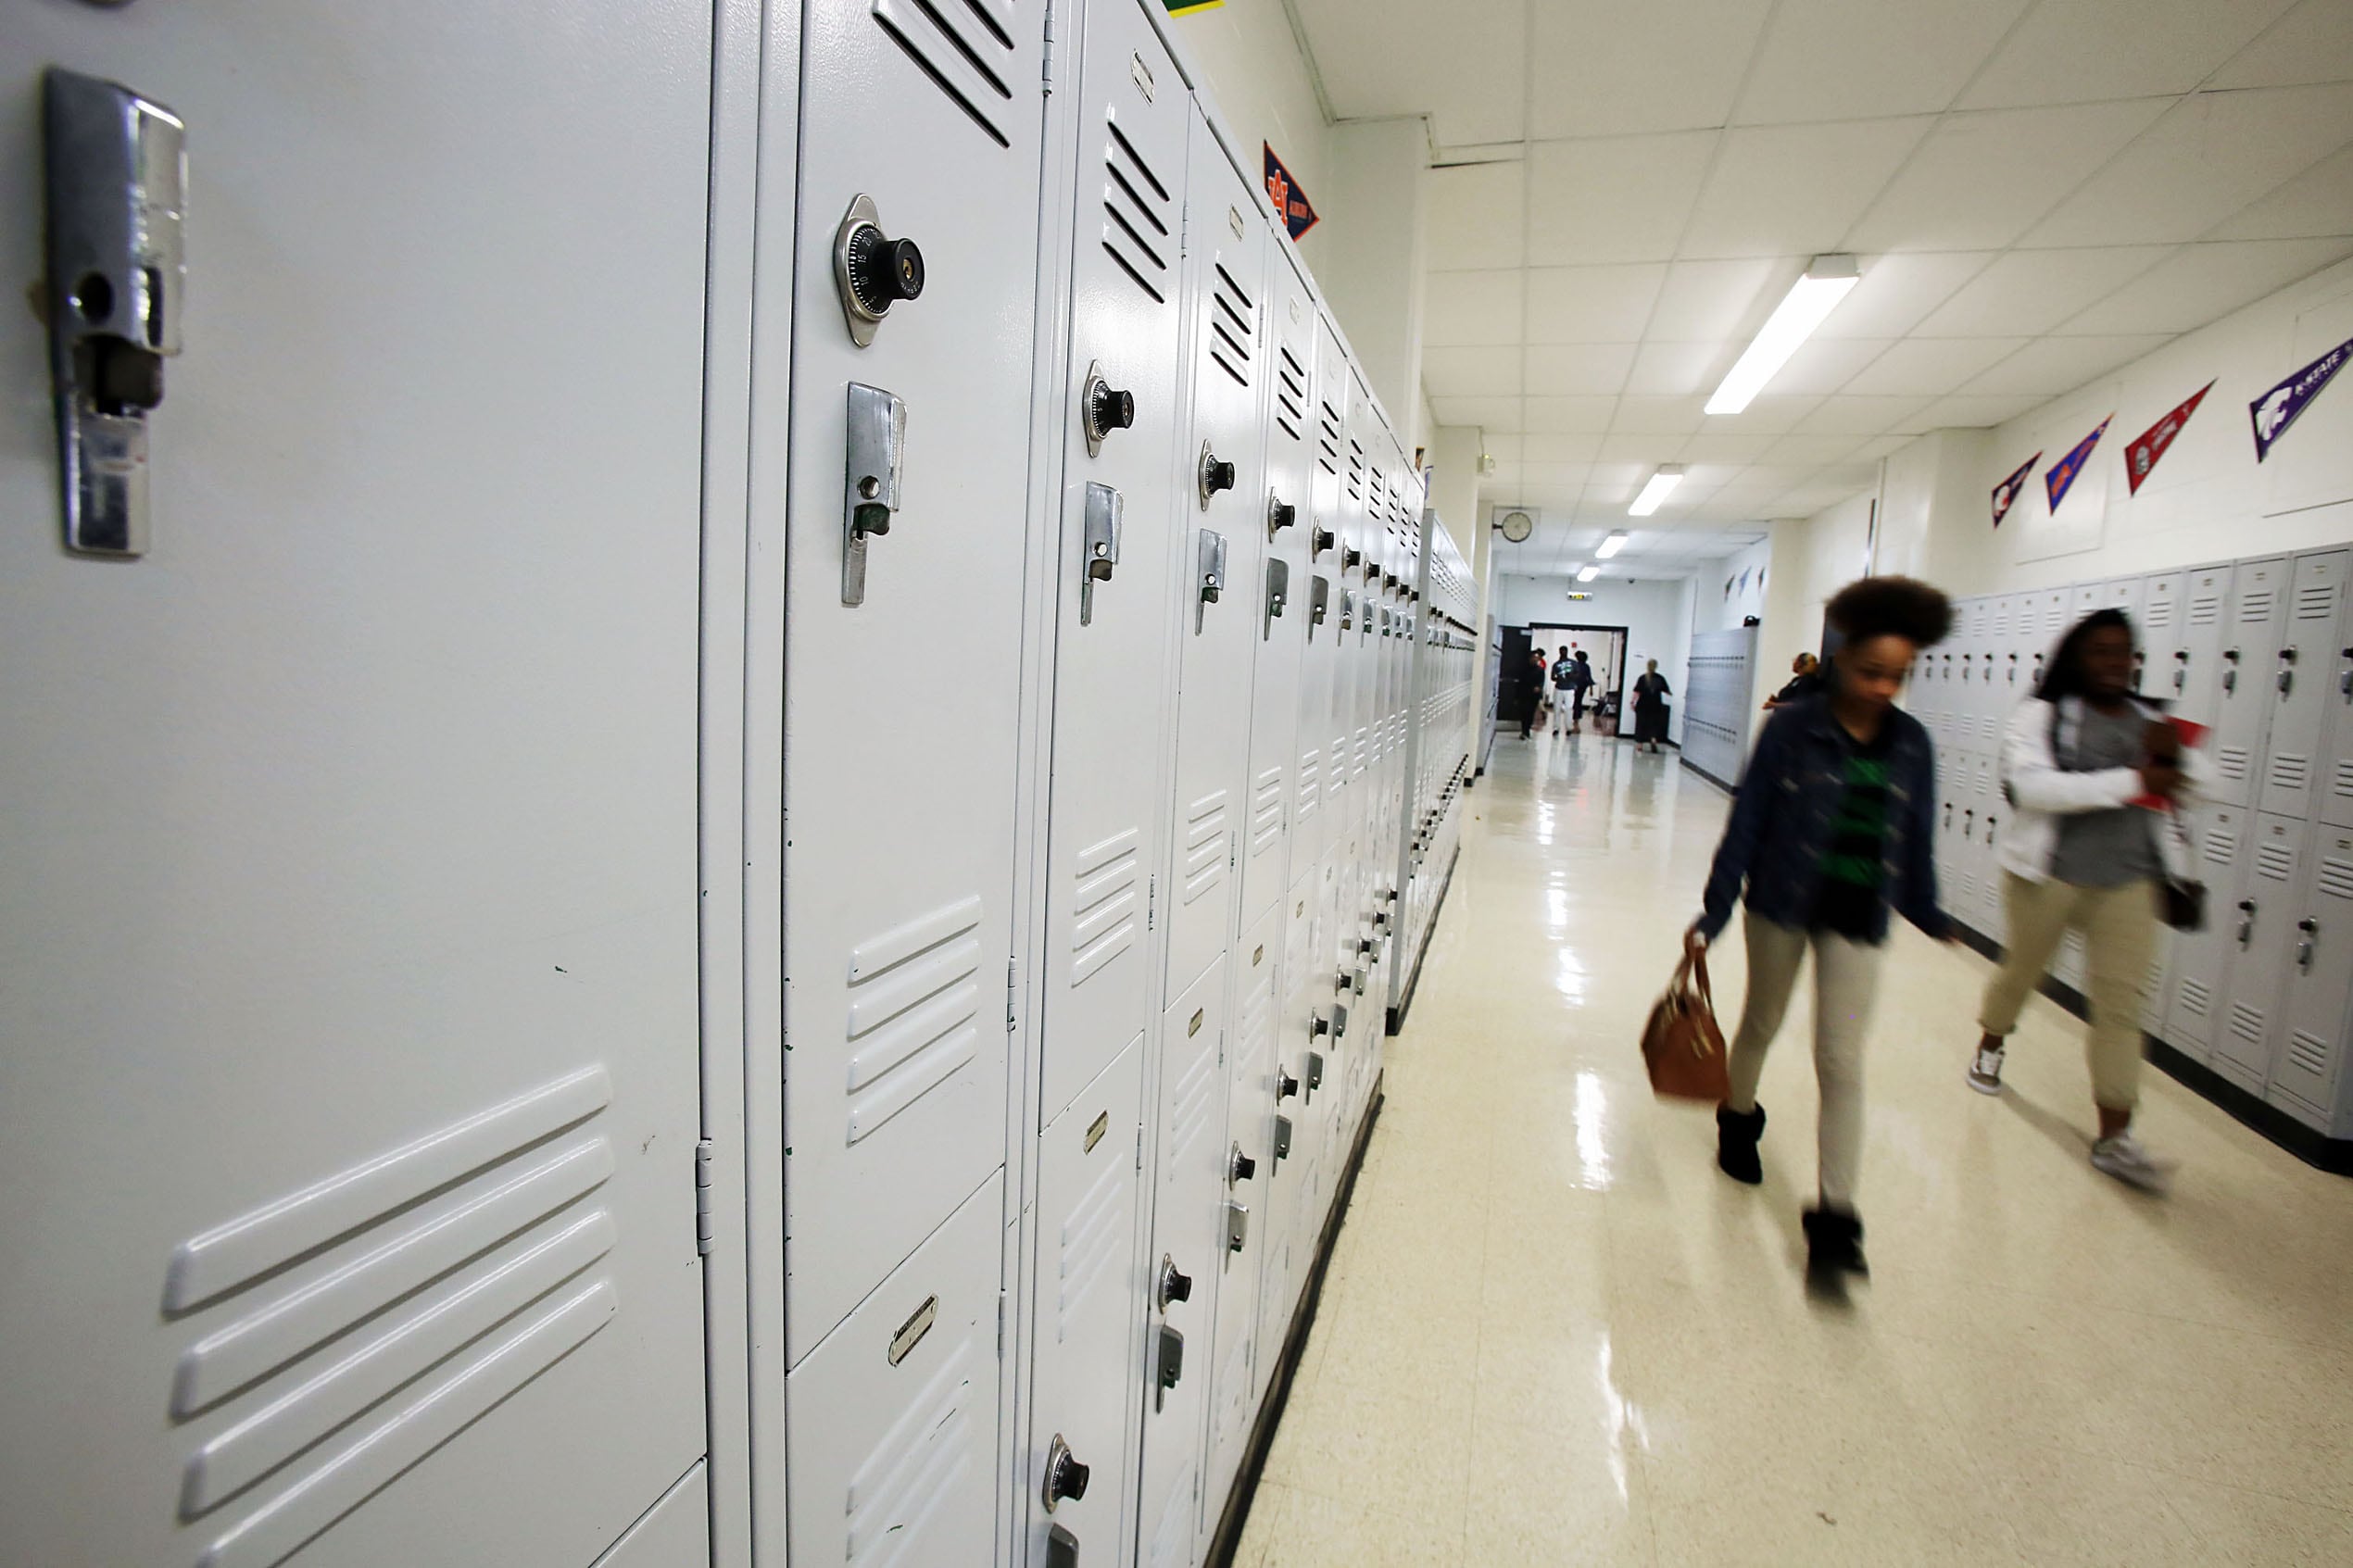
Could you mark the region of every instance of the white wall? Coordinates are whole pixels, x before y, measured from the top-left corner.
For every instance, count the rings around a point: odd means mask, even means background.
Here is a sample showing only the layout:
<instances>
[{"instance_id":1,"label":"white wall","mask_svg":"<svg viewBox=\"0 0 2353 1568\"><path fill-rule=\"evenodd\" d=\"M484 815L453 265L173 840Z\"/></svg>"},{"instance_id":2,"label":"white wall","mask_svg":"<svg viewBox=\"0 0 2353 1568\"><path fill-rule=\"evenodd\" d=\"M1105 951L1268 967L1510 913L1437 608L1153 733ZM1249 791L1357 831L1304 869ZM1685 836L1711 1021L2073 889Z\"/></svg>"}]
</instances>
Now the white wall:
<instances>
[{"instance_id":1,"label":"white wall","mask_svg":"<svg viewBox=\"0 0 2353 1568\"><path fill-rule=\"evenodd\" d=\"M1743 625L1746 616L1763 616L1766 583L1773 558L1774 542L1769 536L1733 556L1700 566L1694 577L1694 632L1734 629Z\"/></svg>"},{"instance_id":2,"label":"white wall","mask_svg":"<svg viewBox=\"0 0 2353 1568\"><path fill-rule=\"evenodd\" d=\"M1655 658L1678 697L1672 704L1668 736L1680 740L1681 718L1680 696L1684 687L1691 633L1691 583L1686 580L1599 580L1590 584L1577 584L1569 578L1500 574L1496 579L1494 613L1501 624L1522 626L1532 624L1623 626L1628 632L1625 684L1629 692L1645 659ZM1583 601L1570 601L1566 596L1572 588L1593 596ZM1554 637L1545 650L1549 659L1560 640Z\"/></svg>"},{"instance_id":3,"label":"white wall","mask_svg":"<svg viewBox=\"0 0 2353 1568\"><path fill-rule=\"evenodd\" d=\"M1424 284L1422 212L1428 174L1428 122L1416 117L1346 123L1329 132L1326 194L1322 223L1309 238L1324 241L1319 251L1306 253L1331 313L1346 335L1371 390L1389 412L1406 450L1427 442L1420 420L1423 395L1420 382Z\"/></svg>"},{"instance_id":4,"label":"white wall","mask_svg":"<svg viewBox=\"0 0 2353 1568\"><path fill-rule=\"evenodd\" d=\"M1227 130L1236 137L1246 167L1254 167L1262 143L1271 145L1321 215L1326 210L1330 173L1328 128L1307 62L1291 30L1286 7L1276 4L1231 4L1172 19L1171 27L1188 61L1205 81ZM1300 251L1312 270L1322 270L1324 232L1320 225L1302 240ZM1397 418L1411 418L1410 409L1397 409Z\"/></svg>"}]
</instances>

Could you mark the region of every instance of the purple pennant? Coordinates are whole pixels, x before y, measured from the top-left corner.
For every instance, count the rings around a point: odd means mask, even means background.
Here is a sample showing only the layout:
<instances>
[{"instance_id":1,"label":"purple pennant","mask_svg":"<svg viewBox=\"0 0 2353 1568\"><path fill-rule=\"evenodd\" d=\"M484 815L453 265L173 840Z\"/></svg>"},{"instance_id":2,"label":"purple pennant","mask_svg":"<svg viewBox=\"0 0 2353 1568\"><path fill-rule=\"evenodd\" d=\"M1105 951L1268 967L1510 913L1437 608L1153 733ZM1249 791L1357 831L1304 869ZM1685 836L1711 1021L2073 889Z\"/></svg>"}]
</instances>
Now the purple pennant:
<instances>
[{"instance_id":1,"label":"purple pennant","mask_svg":"<svg viewBox=\"0 0 2353 1568\"><path fill-rule=\"evenodd\" d=\"M2349 354L2353 352L2353 340L2348 340L2270 389L2248 406L2259 463L2267 457L2270 449L2300 415L2306 407L2346 364Z\"/></svg>"},{"instance_id":2,"label":"purple pennant","mask_svg":"<svg viewBox=\"0 0 2353 1568\"><path fill-rule=\"evenodd\" d=\"M1993 523L1997 530L2018 497L2026 480L2042 455L2039 451L1992 491Z\"/></svg>"},{"instance_id":3,"label":"purple pennant","mask_svg":"<svg viewBox=\"0 0 2353 1568\"><path fill-rule=\"evenodd\" d=\"M2045 479L2050 510L2055 514L2065 495L2088 462L2089 458L2114 417L2110 415L2045 473Z\"/></svg>"}]
</instances>

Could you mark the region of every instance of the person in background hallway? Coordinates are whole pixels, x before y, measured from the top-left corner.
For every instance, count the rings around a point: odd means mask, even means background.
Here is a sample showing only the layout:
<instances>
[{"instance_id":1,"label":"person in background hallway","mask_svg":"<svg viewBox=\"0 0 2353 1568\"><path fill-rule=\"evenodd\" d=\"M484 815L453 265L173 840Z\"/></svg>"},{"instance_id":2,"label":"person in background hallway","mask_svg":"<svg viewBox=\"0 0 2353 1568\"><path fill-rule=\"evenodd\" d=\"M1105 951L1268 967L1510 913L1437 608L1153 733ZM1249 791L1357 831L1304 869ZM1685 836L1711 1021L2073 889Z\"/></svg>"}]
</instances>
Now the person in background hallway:
<instances>
[{"instance_id":1,"label":"person in background hallway","mask_svg":"<svg viewBox=\"0 0 2353 1568\"><path fill-rule=\"evenodd\" d=\"M1580 733L1588 694L1596 684L1588 655L1581 649L1575 651L1568 684L1572 708L1569 733L1573 734Z\"/></svg>"},{"instance_id":2,"label":"person in background hallway","mask_svg":"<svg viewBox=\"0 0 2353 1568\"><path fill-rule=\"evenodd\" d=\"M1647 659L1645 671L1634 684L1635 738L1639 748L1656 754L1666 737L1667 717L1666 697L1671 694L1671 686L1659 672L1656 659Z\"/></svg>"},{"instance_id":3,"label":"person in background hallway","mask_svg":"<svg viewBox=\"0 0 2353 1568\"><path fill-rule=\"evenodd\" d=\"M1546 664L1541 650L1531 648L1528 662L1519 674L1517 684L1523 702L1520 738L1528 740L1544 697Z\"/></svg>"},{"instance_id":4,"label":"person in background hallway","mask_svg":"<svg viewBox=\"0 0 2353 1568\"><path fill-rule=\"evenodd\" d=\"M1972 1088L1998 1095L2007 1038L2067 930L2083 935L2090 1016L2086 1045L2099 1130L2089 1159L2095 1169L2146 1190L2162 1191L2168 1172L2131 1133L2142 1060L2140 1006L2157 935L2163 878L2179 836L2138 799L2181 804L2196 800L2211 778L2207 763L2155 709L2130 694L2136 640L2131 621L2120 610L2101 608L2076 623L2059 644L2043 682L2010 718L2001 754L2001 777L2012 814L1999 848L2009 944L2007 959L1986 986L1980 1021L1982 1033L1967 1076Z\"/></svg>"},{"instance_id":5,"label":"person in background hallway","mask_svg":"<svg viewBox=\"0 0 2353 1568\"><path fill-rule=\"evenodd\" d=\"M1567 727L1570 706L1569 682L1574 666L1569 646L1560 646L1556 659L1551 666L1550 682L1551 719L1549 730L1559 733Z\"/></svg>"},{"instance_id":6,"label":"person in background hallway","mask_svg":"<svg viewBox=\"0 0 2353 1568\"><path fill-rule=\"evenodd\" d=\"M1770 711L1819 695L1823 688L1818 659L1811 652L1801 652L1792 660L1793 679L1764 704L1766 710Z\"/></svg>"},{"instance_id":7,"label":"person in background hallway","mask_svg":"<svg viewBox=\"0 0 2353 1568\"><path fill-rule=\"evenodd\" d=\"M1867 1273L1855 1198L1864 1135L1864 1048L1892 909L1934 938L1949 939L1949 922L1938 905L1933 854L1934 755L1925 726L1894 705L1919 651L1949 632L1952 607L1940 590L1904 577L1878 577L1849 583L1827 606L1827 618L1845 635L1822 697L1782 708L1768 720L1749 763L1705 887L1703 914L1685 937L1693 953L1721 934L1745 884L1748 995L1729 1061L1729 1098L1718 1112L1720 1169L1745 1184L1763 1179L1756 1144L1767 1121L1755 1096L1763 1065L1809 946L1815 960L1815 1061L1819 1095L1819 1203L1804 1213L1811 1280L1829 1286L1847 1273Z\"/></svg>"}]
</instances>

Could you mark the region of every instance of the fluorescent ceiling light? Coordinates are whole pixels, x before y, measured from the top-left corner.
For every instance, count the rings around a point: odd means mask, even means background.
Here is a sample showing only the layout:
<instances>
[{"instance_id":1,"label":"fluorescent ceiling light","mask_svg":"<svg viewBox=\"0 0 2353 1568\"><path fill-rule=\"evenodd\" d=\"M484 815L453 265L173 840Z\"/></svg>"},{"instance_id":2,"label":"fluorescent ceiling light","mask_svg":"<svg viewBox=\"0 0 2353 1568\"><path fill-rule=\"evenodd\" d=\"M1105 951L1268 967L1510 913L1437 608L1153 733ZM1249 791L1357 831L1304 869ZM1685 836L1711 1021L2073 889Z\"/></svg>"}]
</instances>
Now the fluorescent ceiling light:
<instances>
[{"instance_id":1,"label":"fluorescent ceiling light","mask_svg":"<svg viewBox=\"0 0 2353 1568\"><path fill-rule=\"evenodd\" d=\"M1667 495L1685 477L1682 464L1661 465L1649 480L1629 508L1629 516L1646 517L1655 512Z\"/></svg>"},{"instance_id":2,"label":"fluorescent ceiling light","mask_svg":"<svg viewBox=\"0 0 2353 1568\"><path fill-rule=\"evenodd\" d=\"M1591 583L1601 575L1602 568L1595 564L1588 564L1577 573L1577 580L1581 583Z\"/></svg>"},{"instance_id":3,"label":"fluorescent ceiling light","mask_svg":"<svg viewBox=\"0 0 2353 1568\"><path fill-rule=\"evenodd\" d=\"M1600 544L1595 552L1596 558L1606 559L1612 558L1629 543L1629 534L1623 531L1614 531Z\"/></svg>"},{"instance_id":4,"label":"fluorescent ceiling light","mask_svg":"<svg viewBox=\"0 0 2353 1568\"><path fill-rule=\"evenodd\" d=\"M1704 412L1713 417L1742 412L1860 280L1852 256L1818 256L1774 312L1706 404Z\"/></svg>"}]
</instances>

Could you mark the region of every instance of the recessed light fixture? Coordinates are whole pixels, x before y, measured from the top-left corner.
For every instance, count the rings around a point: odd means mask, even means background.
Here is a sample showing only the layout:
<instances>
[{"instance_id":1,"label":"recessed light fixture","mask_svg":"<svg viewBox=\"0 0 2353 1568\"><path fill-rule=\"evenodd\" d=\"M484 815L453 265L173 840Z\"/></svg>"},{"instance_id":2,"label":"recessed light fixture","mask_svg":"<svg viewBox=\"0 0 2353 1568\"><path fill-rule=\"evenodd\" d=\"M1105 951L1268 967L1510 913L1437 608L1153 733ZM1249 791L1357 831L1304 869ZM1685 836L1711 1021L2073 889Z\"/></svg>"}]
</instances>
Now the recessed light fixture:
<instances>
[{"instance_id":1,"label":"recessed light fixture","mask_svg":"<svg viewBox=\"0 0 2353 1568\"><path fill-rule=\"evenodd\" d=\"M1604 559L1612 558L1623 548L1629 541L1629 535L1624 531L1612 531L1595 550L1596 558Z\"/></svg>"},{"instance_id":2,"label":"recessed light fixture","mask_svg":"<svg viewBox=\"0 0 2353 1568\"><path fill-rule=\"evenodd\" d=\"M1859 281L1859 273L1852 255L1817 256L1704 407L1707 416L1740 414Z\"/></svg>"},{"instance_id":3,"label":"recessed light fixture","mask_svg":"<svg viewBox=\"0 0 2353 1568\"><path fill-rule=\"evenodd\" d=\"M1602 569L1598 564L1588 564L1577 573L1577 580L1580 583L1590 583L1601 576Z\"/></svg>"},{"instance_id":4,"label":"recessed light fixture","mask_svg":"<svg viewBox=\"0 0 2353 1568\"><path fill-rule=\"evenodd\" d=\"M1683 465L1671 464L1659 467L1629 507L1629 516L1644 517L1655 513L1669 493L1680 483L1684 476Z\"/></svg>"}]
</instances>

